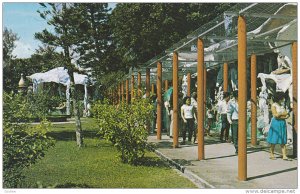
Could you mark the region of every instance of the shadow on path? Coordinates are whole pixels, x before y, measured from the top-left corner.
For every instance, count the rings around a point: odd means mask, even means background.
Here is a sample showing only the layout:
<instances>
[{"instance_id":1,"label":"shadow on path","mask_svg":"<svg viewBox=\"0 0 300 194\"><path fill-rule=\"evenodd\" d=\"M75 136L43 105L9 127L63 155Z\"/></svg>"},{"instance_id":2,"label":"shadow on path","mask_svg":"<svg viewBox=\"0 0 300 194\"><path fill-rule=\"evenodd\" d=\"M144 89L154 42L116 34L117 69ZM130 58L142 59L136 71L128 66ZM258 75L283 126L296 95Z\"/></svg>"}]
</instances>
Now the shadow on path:
<instances>
[{"instance_id":1,"label":"shadow on path","mask_svg":"<svg viewBox=\"0 0 300 194\"><path fill-rule=\"evenodd\" d=\"M137 166L154 167L164 168L168 168L169 167L167 163L159 158L153 157L149 157L147 156L139 160L137 164L135 165Z\"/></svg>"},{"instance_id":2,"label":"shadow on path","mask_svg":"<svg viewBox=\"0 0 300 194\"><path fill-rule=\"evenodd\" d=\"M292 168L279 171L269 173L261 175L250 177L247 178L247 180L252 180L265 177L270 176L271 176L282 173L292 171L297 170L297 167Z\"/></svg>"}]
</instances>

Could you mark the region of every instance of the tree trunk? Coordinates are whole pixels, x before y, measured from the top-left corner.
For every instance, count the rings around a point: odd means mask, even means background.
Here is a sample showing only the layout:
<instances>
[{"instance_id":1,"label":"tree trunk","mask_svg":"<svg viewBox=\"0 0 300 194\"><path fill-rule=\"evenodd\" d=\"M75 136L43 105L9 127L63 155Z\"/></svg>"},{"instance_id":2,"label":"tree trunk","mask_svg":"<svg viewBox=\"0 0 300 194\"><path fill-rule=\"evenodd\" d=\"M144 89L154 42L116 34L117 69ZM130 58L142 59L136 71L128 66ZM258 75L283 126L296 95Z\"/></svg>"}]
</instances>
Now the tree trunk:
<instances>
[{"instance_id":1,"label":"tree trunk","mask_svg":"<svg viewBox=\"0 0 300 194\"><path fill-rule=\"evenodd\" d=\"M81 125L79 109L79 105L78 100L77 93L75 85L74 74L74 67L72 67L71 58L71 56L69 50L70 46L68 43L64 43L63 49L64 51L66 63L65 66L68 70L68 72L70 79L70 87L71 93L70 91L71 99L71 100L73 104L73 111L75 119L76 127L76 140L78 147L82 147L83 145L82 129ZM65 36L68 36L68 33L64 25L63 26L63 31ZM63 3L63 11L67 10L66 3Z\"/></svg>"},{"instance_id":2,"label":"tree trunk","mask_svg":"<svg viewBox=\"0 0 300 194\"><path fill-rule=\"evenodd\" d=\"M74 74L74 73L71 62L69 55L69 53L68 48L65 48L64 51L68 60L67 63L66 68L67 66L69 76L70 78L70 91L71 101L73 105L73 111L75 119L76 129L76 140L78 147L82 147L83 145L82 128L80 118L79 106L77 93L75 85Z\"/></svg>"},{"instance_id":3,"label":"tree trunk","mask_svg":"<svg viewBox=\"0 0 300 194\"><path fill-rule=\"evenodd\" d=\"M76 140L78 147L82 147L83 145L82 128L80 118L79 106L77 92L75 86L74 76L72 70L70 73L69 71L70 80L71 98L73 105L73 111L75 119L76 127Z\"/></svg>"}]
</instances>

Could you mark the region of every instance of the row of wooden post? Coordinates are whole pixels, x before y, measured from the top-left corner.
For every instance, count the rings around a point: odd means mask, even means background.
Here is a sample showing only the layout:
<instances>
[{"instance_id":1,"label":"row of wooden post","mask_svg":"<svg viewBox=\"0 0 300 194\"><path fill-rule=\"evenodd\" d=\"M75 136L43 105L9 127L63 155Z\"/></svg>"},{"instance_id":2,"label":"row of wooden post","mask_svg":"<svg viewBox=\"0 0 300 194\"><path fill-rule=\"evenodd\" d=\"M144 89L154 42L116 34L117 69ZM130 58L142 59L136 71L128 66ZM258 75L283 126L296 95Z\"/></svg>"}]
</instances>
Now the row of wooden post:
<instances>
[{"instance_id":1,"label":"row of wooden post","mask_svg":"<svg viewBox=\"0 0 300 194\"><path fill-rule=\"evenodd\" d=\"M247 116L247 71L247 47L246 24L244 16L239 16L238 21L238 102L239 106L238 141L239 152L238 153L238 180L247 180L247 124L246 120ZM205 160L204 145L204 125L206 97L206 71L204 61L204 44L202 39L198 37L197 46L198 57L197 72L197 110L198 152L198 160ZM251 58L251 143L254 147L257 143L257 136L256 132L257 122L257 102L256 81L257 77L256 66L256 55L252 53ZM177 148L179 144L178 139L179 117L180 113L178 105L178 53L174 51L173 56L173 114L173 147ZM162 109L163 105L162 98L162 64L160 60L157 64L157 78L156 82L157 96L157 139L161 140L162 122ZM292 59L293 67L292 71L293 85L293 106L294 120L293 128L297 134L297 44L295 41L292 45ZM228 64L224 62L223 69L224 80L223 85L224 91L228 91ZM146 96L150 97L150 69L146 68ZM119 89L119 98L124 103L124 92L123 83L121 83ZM126 88L126 102L129 103L129 81L125 80ZM131 97L134 98L134 77L132 74L131 81ZM141 96L140 90L141 84L141 74L138 72L138 96ZM190 85L191 81L191 76L188 72L188 95L191 95ZM169 86L167 80L165 83L165 92ZM151 90L154 94L154 84L152 84Z\"/></svg>"}]
</instances>

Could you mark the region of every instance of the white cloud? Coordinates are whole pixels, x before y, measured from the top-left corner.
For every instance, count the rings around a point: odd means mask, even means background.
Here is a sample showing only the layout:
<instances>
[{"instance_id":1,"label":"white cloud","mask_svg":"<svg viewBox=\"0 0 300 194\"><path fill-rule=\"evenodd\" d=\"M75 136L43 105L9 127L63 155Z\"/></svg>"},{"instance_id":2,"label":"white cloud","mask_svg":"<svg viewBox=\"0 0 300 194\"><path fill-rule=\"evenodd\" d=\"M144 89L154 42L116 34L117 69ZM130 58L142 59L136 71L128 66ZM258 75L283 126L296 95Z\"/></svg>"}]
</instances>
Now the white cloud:
<instances>
[{"instance_id":1,"label":"white cloud","mask_svg":"<svg viewBox=\"0 0 300 194\"><path fill-rule=\"evenodd\" d=\"M31 45L20 41L16 41L15 44L16 44L16 48L13 50L12 54L18 58L30 58L31 56L35 51L35 50Z\"/></svg>"}]
</instances>

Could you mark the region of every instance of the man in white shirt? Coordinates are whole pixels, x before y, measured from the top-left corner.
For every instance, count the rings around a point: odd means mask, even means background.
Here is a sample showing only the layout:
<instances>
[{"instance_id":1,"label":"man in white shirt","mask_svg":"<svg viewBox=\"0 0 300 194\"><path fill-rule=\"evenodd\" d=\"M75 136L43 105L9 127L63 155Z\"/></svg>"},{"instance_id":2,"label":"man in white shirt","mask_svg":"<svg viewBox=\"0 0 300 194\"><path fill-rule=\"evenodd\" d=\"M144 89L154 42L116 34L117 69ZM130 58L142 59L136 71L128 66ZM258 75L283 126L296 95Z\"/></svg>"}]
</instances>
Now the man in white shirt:
<instances>
[{"instance_id":1,"label":"man in white shirt","mask_svg":"<svg viewBox=\"0 0 300 194\"><path fill-rule=\"evenodd\" d=\"M221 128L220 138L221 142L225 142L224 141L223 139L225 135L225 140L225 141L229 142L229 132L230 124L228 123L227 116L227 112L228 104L230 97L229 93L227 92L223 92L223 99L218 105L218 114L222 115L221 116L222 127ZM225 131L225 134L224 133Z\"/></svg>"},{"instance_id":2,"label":"man in white shirt","mask_svg":"<svg viewBox=\"0 0 300 194\"><path fill-rule=\"evenodd\" d=\"M229 124L230 122L232 133L232 138L234 146L236 151L235 153L238 154L238 91L236 90L234 91L233 92L233 98L228 105L228 110L227 117Z\"/></svg>"}]
</instances>

